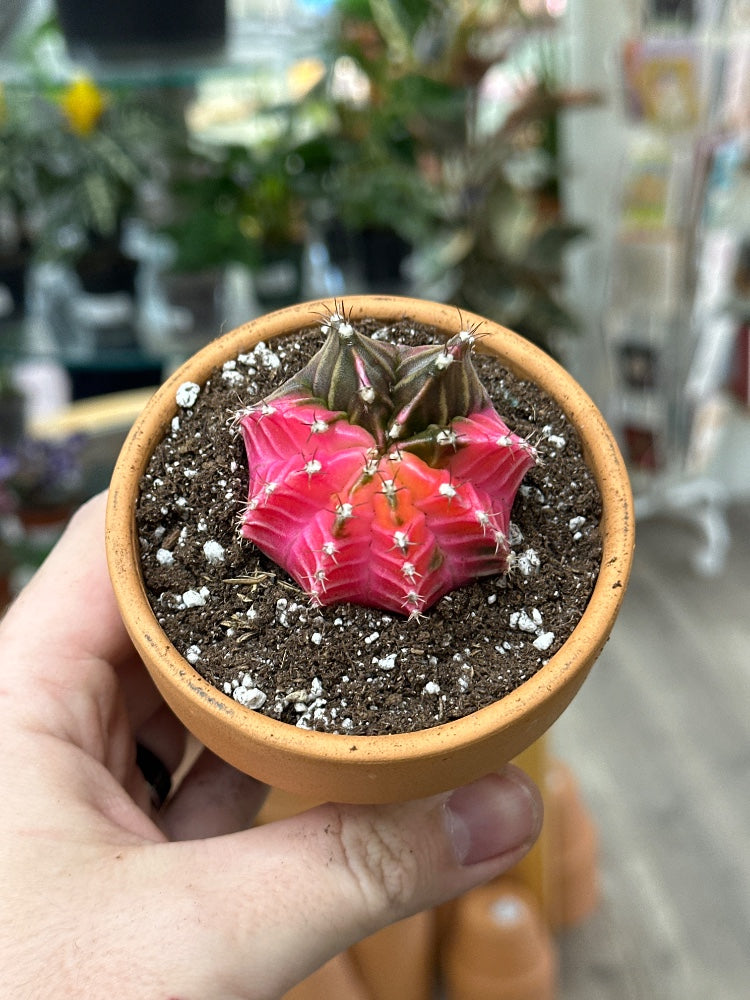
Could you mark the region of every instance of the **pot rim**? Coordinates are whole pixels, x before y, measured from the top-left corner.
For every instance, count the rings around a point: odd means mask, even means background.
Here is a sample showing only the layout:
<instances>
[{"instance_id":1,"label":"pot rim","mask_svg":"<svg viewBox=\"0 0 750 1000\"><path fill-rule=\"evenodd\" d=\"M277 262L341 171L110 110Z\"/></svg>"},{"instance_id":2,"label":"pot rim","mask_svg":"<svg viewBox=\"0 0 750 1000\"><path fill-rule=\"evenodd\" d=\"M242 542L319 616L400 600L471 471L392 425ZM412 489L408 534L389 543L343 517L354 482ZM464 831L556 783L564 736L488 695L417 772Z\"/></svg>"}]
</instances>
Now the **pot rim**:
<instances>
[{"instance_id":1,"label":"pot rim","mask_svg":"<svg viewBox=\"0 0 750 1000\"><path fill-rule=\"evenodd\" d=\"M186 361L153 395L136 421L123 446L113 474L107 509L106 545L112 583L129 634L145 660L156 657L171 684L185 685L202 708L223 724L235 723L257 742L267 741L298 755L360 765L415 760L426 757L444 757L448 747L481 743L520 722L530 706L544 701L558 687L568 685L574 694L606 642L622 602L630 572L634 545L634 521L631 491L625 465L610 429L590 397L565 369L540 349L505 327L458 307L407 297L379 295L353 295L301 303L257 318L212 341ZM179 410L175 400L176 389L188 379L202 386L215 366L252 348L257 342L316 324L327 314L343 310L355 320L369 317L393 322L405 316L445 331L477 325L483 335L476 345L480 352L493 354L514 373L540 384L557 401L579 434L588 463L602 495L602 562L589 604L566 642L539 671L509 694L470 715L424 730L400 734L350 736L304 730L245 708L204 679L177 651L160 627L146 597L141 574L135 512L139 482L151 454ZM539 733L534 725L529 726L533 740Z\"/></svg>"}]
</instances>

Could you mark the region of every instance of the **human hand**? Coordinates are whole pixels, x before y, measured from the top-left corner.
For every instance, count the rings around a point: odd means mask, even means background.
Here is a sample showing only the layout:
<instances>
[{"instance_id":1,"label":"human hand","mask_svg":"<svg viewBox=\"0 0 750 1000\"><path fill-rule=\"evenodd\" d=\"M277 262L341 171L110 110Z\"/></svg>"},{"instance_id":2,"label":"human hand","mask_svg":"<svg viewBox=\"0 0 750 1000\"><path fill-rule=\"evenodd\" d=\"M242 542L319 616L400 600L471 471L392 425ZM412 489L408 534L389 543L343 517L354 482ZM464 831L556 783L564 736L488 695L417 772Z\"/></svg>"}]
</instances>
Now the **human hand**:
<instances>
[{"instance_id":1,"label":"human hand","mask_svg":"<svg viewBox=\"0 0 750 1000\"><path fill-rule=\"evenodd\" d=\"M184 753L186 732L163 703L127 637L112 594L103 551L104 496L82 508L46 562L9 611L0 628L0 749L3 765L0 786L0 966L3 970L3 996L11 1000L112 1000L272 1000L335 954L390 922L440 904L502 873L521 858L538 834L542 809L536 789L521 772L512 767L451 793L404 804L372 807L324 805L287 820L250 829L266 788L204 751L161 811L151 805L150 790L136 764L136 739L175 771Z\"/></svg>"}]
</instances>

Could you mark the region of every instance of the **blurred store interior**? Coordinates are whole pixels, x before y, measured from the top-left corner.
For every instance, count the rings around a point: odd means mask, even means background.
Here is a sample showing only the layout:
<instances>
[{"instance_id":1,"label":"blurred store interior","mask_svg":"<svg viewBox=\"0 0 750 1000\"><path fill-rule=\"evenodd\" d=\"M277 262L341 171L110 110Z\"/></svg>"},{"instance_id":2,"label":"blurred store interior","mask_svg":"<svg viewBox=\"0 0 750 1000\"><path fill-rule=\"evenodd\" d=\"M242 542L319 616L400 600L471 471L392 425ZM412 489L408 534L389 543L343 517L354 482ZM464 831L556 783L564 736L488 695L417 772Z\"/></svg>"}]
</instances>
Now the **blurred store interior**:
<instances>
[{"instance_id":1,"label":"blurred store interior","mask_svg":"<svg viewBox=\"0 0 750 1000\"><path fill-rule=\"evenodd\" d=\"M630 603L597 673L561 725L561 741L602 826L604 921L563 944L561 996L608 998L706 997L703 987L728 1000L747 995L740 989L741 953L727 945L732 933L748 935L748 904L727 874L734 856L747 864L749 826L731 817L732 801L745 800L736 761L748 759L748 533L750 533L750 4L746 0L110 0L106 16L92 16L92 0L5 0L0 9L0 573L5 601L34 571L75 506L105 486L127 428L160 381L198 348L220 333L278 306L320 297L385 291L454 303L518 330L565 363L609 418L631 473L640 536ZM675 654L674 631L715 636L715 650L688 644L693 669L707 676L722 664L738 700L725 693L712 702L711 680L662 739L654 737L655 773L670 787L676 827L695 831L690 868L711 865L698 802L676 802L680 751L701 700L712 704L717 728L729 725L717 706L726 697L736 738L730 767L709 740L701 768L724 767L724 832L735 838L710 878L722 879L735 930L716 948L725 947L725 980L703 950L694 969L683 954L701 916L678 904L670 883L662 893L647 842L667 835L654 799L637 804L632 746L607 742L607 698L621 702L617 670L655 670ZM639 848L631 839L625 879L612 815L642 806ZM644 706L632 696L633 744ZM652 895L635 895L632 880L650 878ZM610 807L609 795L630 788L633 798ZM662 634L648 615L661 613Z\"/></svg>"}]
</instances>

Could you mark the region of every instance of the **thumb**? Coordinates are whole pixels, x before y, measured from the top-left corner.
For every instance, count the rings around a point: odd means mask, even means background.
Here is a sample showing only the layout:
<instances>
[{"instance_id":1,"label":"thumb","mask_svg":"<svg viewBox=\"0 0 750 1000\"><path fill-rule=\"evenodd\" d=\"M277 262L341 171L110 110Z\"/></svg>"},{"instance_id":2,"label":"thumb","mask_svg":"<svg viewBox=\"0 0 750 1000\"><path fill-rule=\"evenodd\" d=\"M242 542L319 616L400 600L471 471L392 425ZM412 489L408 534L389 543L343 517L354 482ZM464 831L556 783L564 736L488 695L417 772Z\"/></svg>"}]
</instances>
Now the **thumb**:
<instances>
[{"instance_id":1,"label":"thumb","mask_svg":"<svg viewBox=\"0 0 750 1000\"><path fill-rule=\"evenodd\" d=\"M232 946L222 949L220 968L206 969L206 981L190 984L203 997L275 998L346 947L392 922L440 904L502 873L522 858L539 833L542 811L540 795L530 780L515 767L509 767L454 792L403 804L380 806L324 805L285 821L216 839L171 845L190 853L190 892L201 894L201 925L226 935ZM196 881L204 872L206 894Z\"/></svg>"}]
</instances>

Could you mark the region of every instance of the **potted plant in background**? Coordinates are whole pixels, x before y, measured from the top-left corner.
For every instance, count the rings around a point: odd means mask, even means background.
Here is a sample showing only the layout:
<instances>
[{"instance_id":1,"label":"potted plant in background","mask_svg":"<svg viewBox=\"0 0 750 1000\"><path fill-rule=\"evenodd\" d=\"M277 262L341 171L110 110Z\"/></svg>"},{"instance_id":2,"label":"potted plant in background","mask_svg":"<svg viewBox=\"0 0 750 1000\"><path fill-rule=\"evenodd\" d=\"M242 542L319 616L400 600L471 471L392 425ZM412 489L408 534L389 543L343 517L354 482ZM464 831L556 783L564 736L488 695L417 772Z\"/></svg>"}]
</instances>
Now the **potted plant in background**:
<instances>
[{"instance_id":1,"label":"potted plant in background","mask_svg":"<svg viewBox=\"0 0 750 1000\"><path fill-rule=\"evenodd\" d=\"M141 188L149 180L162 178L170 134L167 120L144 102L142 95L125 95L103 90L89 77L79 77L63 88L47 88L44 93L36 93L33 112L49 123L43 147L45 169L39 183L44 206L38 252L43 258L67 261L73 266L84 291L94 293L133 292L136 263L122 248L123 227L128 218L138 212Z\"/></svg>"},{"instance_id":2,"label":"potted plant in background","mask_svg":"<svg viewBox=\"0 0 750 1000\"><path fill-rule=\"evenodd\" d=\"M364 296L348 299L344 305L329 300L286 309L261 318L208 345L176 373L156 396L138 421L119 459L111 487L107 542L113 582L129 632L166 700L200 740L237 766L277 786L306 797L371 802L425 795L460 784L499 766L541 735L572 698L605 643L622 599L632 555L632 509L626 475L612 436L589 398L561 368L527 342L491 322L447 306L406 299ZM395 324L425 324L448 337L470 331L481 332L480 348L515 375L537 384L554 400L581 439L584 456L602 499L601 562L591 598L572 634L542 668L515 691L470 715L415 732L373 736L317 732L259 714L250 703L220 691L192 667L200 656L200 639L181 655L166 636L145 592L136 509L141 484L152 456L167 433L178 433L183 421L191 434L190 413L211 374L237 391L239 359L245 368L277 370L283 362L285 333L293 344L301 331L329 318L385 331ZM215 526L201 517L204 564L214 558L221 565L225 546L233 543L237 499L227 480L234 458L230 454L220 461L223 482L201 483L201 493L214 498L229 520L229 537L216 546ZM519 613L514 627L531 630L541 646L549 641L535 615ZM210 599L197 587L180 598L185 608L196 607L195 620L203 621L203 608ZM182 531L178 526L159 536L165 572L169 572L170 553ZM384 387L364 376L362 399L382 402ZM329 623L317 630L311 625L311 651L342 626ZM300 473L313 479L324 459L314 453ZM249 578L225 580L229 587L263 586L263 578ZM493 523L490 534L499 548L505 547L504 531ZM306 434L314 449L318 417L312 416ZM436 445L428 433L417 449L430 454ZM454 483L448 476L441 497L448 503ZM269 471L264 488L273 493L277 476ZM417 580L424 569L415 562L409 572ZM394 504L403 484L393 479ZM307 711L309 699L304 692L297 692ZM456 670L464 653L456 648ZM551 451L565 447L557 437ZM245 663L241 643L236 656ZM358 643L364 649L369 641L360 636ZM268 400L269 414L275 409L273 398ZM421 603L414 613L428 613ZM377 356L390 349L374 347ZM176 514L186 506L176 502Z\"/></svg>"},{"instance_id":3,"label":"potted plant in background","mask_svg":"<svg viewBox=\"0 0 750 1000\"><path fill-rule=\"evenodd\" d=\"M70 373L74 397L151 383L160 375L160 364L139 353L135 322L137 261L124 243L124 234L130 219L140 211L142 191L149 180L161 178L171 137L169 120L133 94L123 95L101 89L90 78L80 77L63 86L50 84L44 77L14 92L14 99L24 101L25 113L38 134L34 150L29 136L29 159L37 159L37 201L29 215L33 221L31 282L35 313L48 328Z\"/></svg>"},{"instance_id":4,"label":"potted plant in background","mask_svg":"<svg viewBox=\"0 0 750 1000\"><path fill-rule=\"evenodd\" d=\"M564 254L583 230L566 218L558 193L562 161L559 148L559 118L566 108L591 104L597 96L567 90L558 84L552 18L528 18L519 3L467 3L458 10L425 2L410 5L364 0L338 0L328 54L329 78L309 99L327 107L319 134L298 150L308 172L320 171L322 190L336 239L330 243L333 260L365 258L369 241L393 234L390 251L379 252L380 268L372 290L407 289L457 304L514 327L532 340L550 347L557 332L575 329L575 317L565 301L561 279ZM394 264L391 273L383 271L383 257Z\"/></svg>"},{"instance_id":5,"label":"potted plant in background","mask_svg":"<svg viewBox=\"0 0 750 1000\"><path fill-rule=\"evenodd\" d=\"M303 205L287 165L287 150L279 139L266 149L235 143L227 146L191 141L183 157L174 157L168 191L172 218L162 230L173 242L174 258L171 268L175 274L195 274L204 271L219 271L234 263L252 272L256 294L265 306L289 304L299 298L301 283L301 261L306 231Z\"/></svg>"},{"instance_id":6,"label":"potted plant in background","mask_svg":"<svg viewBox=\"0 0 750 1000\"><path fill-rule=\"evenodd\" d=\"M83 458L86 440L81 434L63 436L58 439L40 438L30 435L23 426L13 440L4 438L0 444L0 551L5 572L6 596L13 596L42 562L60 535L70 516L86 495Z\"/></svg>"},{"instance_id":7,"label":"potted plant in background","mask_svg":"<svg viewBox=\"0 0 750 1000\"><path fill-rule=\"evenodd\" d=\"M46 116L33 113L33 103L29 94L18 90L8 91L0 85L0 285L6 290L0 307L0 318L17 319L23 315L26 301L27 274L31 259L38 221L41 190L41 176L44 170L44 143L50 122Z\"/></svg>"},{"instance_id":8,"label":"potted plant in background","mask_svg":"<svg viewBox=\"0 0 750 1000\"><path fill-rule=\"evenodd\" d=\"M409 280L405 265L410 253L433 232L433 220L437 212L436 193L423 174L418 161L418 147L407 126L413 104L388 90L381 94L350 57L342 53L335 41L331 44L330 73L307 95L299 107L289 110L302 137L293 153L302 165L299 175L315 228L325 240L333 263L344 273L348 291L407 291Z\"/></svg>"},{"instance_id":9,"label":"potted plant in background","mask_svg":"<svg viewBox=\"0 0 750 1000\"><path fill-rule=\"evenodd\" d=\"M186 131L170 155L167 179L160 189L159 206L146 223L139 292L139 326L144 343L159 353L167 349L182 358L223 330L258 312L258 301L267 306L288 304L300 297L305 230L303 206L286 170L284 152L272 149L266 157L243 143L225 144L204 142Z\"/></svg>"}]
</instances>

